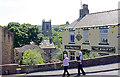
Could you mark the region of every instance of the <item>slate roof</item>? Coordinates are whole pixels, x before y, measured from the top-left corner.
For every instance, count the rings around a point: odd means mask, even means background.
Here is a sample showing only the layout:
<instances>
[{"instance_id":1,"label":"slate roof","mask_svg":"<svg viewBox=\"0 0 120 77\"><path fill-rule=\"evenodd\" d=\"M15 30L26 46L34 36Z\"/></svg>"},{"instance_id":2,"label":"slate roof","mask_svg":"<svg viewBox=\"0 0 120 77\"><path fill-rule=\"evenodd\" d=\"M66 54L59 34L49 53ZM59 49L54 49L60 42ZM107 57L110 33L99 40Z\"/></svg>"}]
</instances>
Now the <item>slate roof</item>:
<instances>
[{"instance_id":1,"label":"slate roof","mask_svg":"<svg viewBox=\"0 0 120 77\"><path fill-rule=\"evenodd\" d=\"M40 46L34 45L25 45L21 47L19 47L14 49L14 52L24 53L26 50L31 49L31 50L36 49L38 53L39 52L41 55L43 59L44 57L44 60L48 60L48 58L47 53L43 51L44 50L39 47Z\"/></svg>"},{"instance_id":2,"label":"slate roof","mask_svg":"<svg viewBox=\"0 0 120 77\"><path fill-rule=\"evenodd\" d=\"M35 45L24 45L23 47L19 47L14 49L15 51L16 49L18 53L19 52L23 53L27 50L30 49L34 50L32 49L36 49L42 53L43 51L39 46Z\"/></svg>"},{"instance_id":3,"label":"slate roof","mask_svg":"<svg viewBox=\"0 0 120 77\"><path fill-rule=\"evenodd\" d=\"M100 12L88 14L84 17L81 19L80 18L71 23L69 26L65 27L65 29L75 28L90 27L100 26L113 25L118 25L118 11L120 11L120 9L114 9L116 10L112 10Z\"/></svg>"}]
</instances>

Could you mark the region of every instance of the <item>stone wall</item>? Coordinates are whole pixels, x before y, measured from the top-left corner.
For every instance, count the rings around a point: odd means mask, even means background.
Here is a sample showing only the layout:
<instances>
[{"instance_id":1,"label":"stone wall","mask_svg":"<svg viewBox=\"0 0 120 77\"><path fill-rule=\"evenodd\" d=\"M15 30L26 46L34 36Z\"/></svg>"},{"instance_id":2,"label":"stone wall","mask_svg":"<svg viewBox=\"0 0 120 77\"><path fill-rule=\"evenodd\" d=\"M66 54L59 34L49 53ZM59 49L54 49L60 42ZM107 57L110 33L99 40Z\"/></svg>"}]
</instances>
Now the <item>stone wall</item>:
<instances>
[{"instance_id":1,"label":"stone wall","mask_svg":"<svg viewBox=\"0 0 120 77\"><path fill-rule=\"evenodd\" d=\"M0 76L2 73L2 66L0 64Z\"/></svg>"},{"instance_id":2,"label":"stone wall","mask_svg":"<svg viewBox=\"0 0 120 77\"><path fill-rule=\"evenodd\" d=\"M21 68L21 72L23 73L27 73L41 71L45 71L54 70L63 69L63 67L61 67L61 63L62 65L61 61L60 63L56 63L56 67L55 69L55 64L52 63L48 64L42 64L30 66L21 65L23 66L15 65L3 65L2 68L2 74L5 74L5 71L8 70L9 70L10 75L11 74L15 74L16 73L16 69L19 68ZM109 56L111 55L108 56L100 57L93 59L85 59L83 62L83 66L85 67L89 66L102 65L107 64L116 63L120 62L120 59L117 58L120 58L120 55L115 55ZM77 62L75 61L70 61L69 64L70 62L69 68L76 68L77 66Z\"/></svg>"},{"instance_id":3,"label":"stone wall","mask_svg":"<svg viewBox=\"0 0 120 77\"><path fill-rule=\"evenodd\" d=\"M10 64L13 63L13 40L14 40L14 34L6 29L0 26L0 32L2 33L0 34L0 39L2 40L2 42L0 42L0 48L1 48L1 50L0 53L1 53L0 57L2 56L2 61L1 60L2 64ZM2 35L1 35L2 34Z\"/></svg>"},{"instance_id":4,"label":"stone wall","mask_svg":"<svg viewBox=\"0 0 120 77\"><path fill-rule=\"evenodd\" d=\"M1 38L2 34L2 28L0 26L0 66L2 63L2 36Z\"/></svg>"},{"instance_id":5,"label":"stone wall","mask_svg":"<svg viewBox=\"0 0 120 77\"><path fill-rule=\"evenodd\" d=\"M120 26L118 29L118 53L120 53ZM120 13L119 12L119 14L120 14Z\"/></svg>"}]
</instances>

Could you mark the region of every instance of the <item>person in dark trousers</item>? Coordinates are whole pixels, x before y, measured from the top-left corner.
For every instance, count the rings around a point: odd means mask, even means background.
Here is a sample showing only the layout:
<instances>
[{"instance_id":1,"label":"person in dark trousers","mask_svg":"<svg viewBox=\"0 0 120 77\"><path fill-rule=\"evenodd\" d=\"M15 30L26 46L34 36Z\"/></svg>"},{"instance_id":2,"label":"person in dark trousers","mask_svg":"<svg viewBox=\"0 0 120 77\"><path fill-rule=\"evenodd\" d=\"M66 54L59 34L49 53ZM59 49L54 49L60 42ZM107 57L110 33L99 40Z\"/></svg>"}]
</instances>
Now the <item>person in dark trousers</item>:
<instances>
[{"instance_id":1,"label":"person in dark trousers","mask_svg":"<svg viewBox=\"0 0 120 77\"><path fill-rule=\"evenodd\" d=\"M76 76L80 76L80 70L81 70L83 75L86 75L83 69L83 65L82 67L83 63L83 61L82 52L79 52L77 57L76 57L78 65L78 75Z\"/></svg>"},{"instance_id":2,"label":"person in dark trousers","mask_svg":"<svg viewBox=\"0 0 120 77\"><path fill-rule=\"evenodd\" d=\"M67 72L67 75L70 76L69 72L68 72L69 60L66 53L65 55L64 53L64 57L63 64L60 66L64 66L64 70L63 77L64 77L66 72Z\"/></svg>"}]
</instances>

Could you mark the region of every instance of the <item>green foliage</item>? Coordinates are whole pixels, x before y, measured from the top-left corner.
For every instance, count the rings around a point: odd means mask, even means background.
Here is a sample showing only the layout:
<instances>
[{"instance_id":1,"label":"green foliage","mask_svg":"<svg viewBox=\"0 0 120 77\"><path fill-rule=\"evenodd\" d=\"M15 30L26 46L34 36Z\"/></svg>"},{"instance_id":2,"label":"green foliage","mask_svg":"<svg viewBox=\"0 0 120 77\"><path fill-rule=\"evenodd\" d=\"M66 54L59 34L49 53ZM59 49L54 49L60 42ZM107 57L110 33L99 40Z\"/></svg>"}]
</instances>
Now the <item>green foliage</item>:
<instances>
[{"instance_id":1,"label":"green foliage","mask_svg":"<svg viewBox=\"0 0 120 77\"><path fill-rule=\"evenodd\" d=\"M41 42L43 38L42 37L40 34L41 34L41 32L39 28L40 27L35 26L37 25L25 24L20 24L17 22L10 22L7 26L3 26L6 28L10 31L14 33L14 47L18 47L22 46L26 44L30 44L31 41L34 41L35 43L35 44L39 45Z\"/></svg>"},{"instance_id":2,"label":"green foliage","mask_svg":"<svg viewBox=\"0 0 120 77\"><path fill-rule=\"evenodd\" d=\"M62 61L63 60L62 53L58 53L57 59Z\"/></svg>"},{"instance_id":3,"label":"green foliage","mask_svg":"<svg viewBox=\"0 0 120 77\"><path fill-rule=\"evenodd\" d=\"M58 31L56 32L61 32L63 29L64 28L68 26L69 25L62 25L54 27L53 26L53 30Z\"/></svg>"},{"instance_id":4,"label":"green foliage","mask_svg":"<svg viewBox=\"0 0 120 77\"><path fill-rule=\"evenodd\" d=\"M53 42L55 45L57 49L61 47L62 45L62 39L57 36L53 38Z\"/></svg>"},{"instance_id":5,"label":"green foliage","mask_svg":"<svg viewBox=\"0 0 120 77\"><path fill-rule=\"evenodd\" d=\"M41 54L35 50L29 50L31 49L27 50L26 50L23 55L22 58L19 63L21 65L32 65L39 64L43 63L44 60L43 59L41 56Z\"/></svg>"},{"instance_id":6,"label":"green foliage","mask_svg":"<svg viewBox=\"0 0 120 77\"><path fill-rule=\"evenodd\" d=\"M59 26L53 27L52 31L53 35L53 42L55 45L56 49L63 47L62 46L62 34L63 28L64 28L69 25L61 25Z\"/></svg>"},{"instance_id":7,"label":"green foliage","mask_svg":"<svg viewBox=\"0 0 120 77\"><path fill-rule=\"evenodd\" d=\"M83 59L92 58L98 57L94 54L89 54L85 53L83 56Z\"/></svg>"},{"instance_id":8,"label":"green foliage","mask_svg":"<svg viewBox=\"0 0 120 77\"><path fill-rule=\"evenodd\" d=\"M53 57L52 56L52 60L56 60L57 59L62 61L63 59L63 54L62 49L59 48L60 51L57 53L58 54Z\"/></svg>"},{"instance_id":9,"label":"green foliage","mask_svg":"<svg viewBox=\"0 0 120 77\"><path fill-rule=\"evenodd\" d=\"M44 40L49 40L49 37L44 37Z\"/></svg>"}]
</instances>

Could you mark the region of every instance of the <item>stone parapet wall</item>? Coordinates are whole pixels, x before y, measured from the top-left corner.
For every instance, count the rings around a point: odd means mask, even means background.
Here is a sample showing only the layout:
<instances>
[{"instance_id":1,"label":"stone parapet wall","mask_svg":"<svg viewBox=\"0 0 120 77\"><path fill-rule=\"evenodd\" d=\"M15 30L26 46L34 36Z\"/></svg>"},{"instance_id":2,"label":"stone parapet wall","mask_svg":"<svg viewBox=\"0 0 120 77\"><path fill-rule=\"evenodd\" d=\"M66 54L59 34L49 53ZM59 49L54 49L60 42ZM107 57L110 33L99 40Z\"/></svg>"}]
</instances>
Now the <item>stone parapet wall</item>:
<instances>
[{"instance_id":1,"label":"stone parapet wall","mask_svg":"<svg viewBox=\"0 0 120 77\"><path fill-rule=\"evenodd\" d=\"M21 68L21 72L24 73L28 73L32 72L43 71L56 70L63 69L63 67L61 67L62 62L58 62L60 63L56 63L56 67L55 69L55 64L52 63L48 64L41 64L37 65L29 66L22 65L22 66L12 64L10 65L4 65L0 66L1 68L2 66L2 74L5 74L5 71L8 70L9 70L9 74L15 74L16 73L16 69L19 68ZM120 59L117 58L120 58L120 55L113 55L111 56L106 56L100 57L93 59L87 59L83 60L83 65L84 67L91 66L102 65L107 64L116 63L120 62ZM76 68L77 66L77 62L75 61L70 61L69 64L70 62L69 68Z\"/></svg>"}]
</instances>

